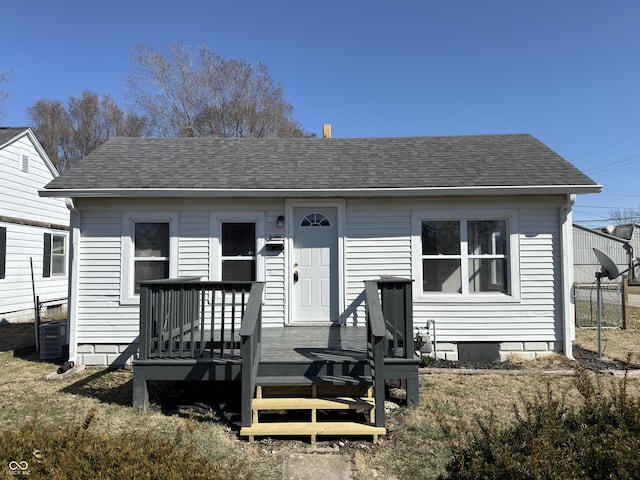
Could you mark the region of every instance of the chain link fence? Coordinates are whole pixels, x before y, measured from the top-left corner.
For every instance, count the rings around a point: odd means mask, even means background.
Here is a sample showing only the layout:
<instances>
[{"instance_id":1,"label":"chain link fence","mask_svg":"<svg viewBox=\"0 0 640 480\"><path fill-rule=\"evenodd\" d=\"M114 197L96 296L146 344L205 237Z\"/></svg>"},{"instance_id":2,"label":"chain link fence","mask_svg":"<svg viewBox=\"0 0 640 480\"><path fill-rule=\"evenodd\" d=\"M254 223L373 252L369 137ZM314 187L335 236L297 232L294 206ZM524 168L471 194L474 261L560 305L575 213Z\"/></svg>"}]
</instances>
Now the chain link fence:
<instances>
[{"instance_id":1,"label":"chain link fence","mask_svg":"<svg viewBox=\"0 0 640 480\"><path fill-rule=\"evenodd\" d=\"M587 285L576 285L574 289L576 325L579 328L597 328L597 287L594 283ZM602 328L617 329L623 328L623 295L622 286L618 284L611 283L601 285L602 301L602 315L601 322Z\"/></svg>"}]
</instances>

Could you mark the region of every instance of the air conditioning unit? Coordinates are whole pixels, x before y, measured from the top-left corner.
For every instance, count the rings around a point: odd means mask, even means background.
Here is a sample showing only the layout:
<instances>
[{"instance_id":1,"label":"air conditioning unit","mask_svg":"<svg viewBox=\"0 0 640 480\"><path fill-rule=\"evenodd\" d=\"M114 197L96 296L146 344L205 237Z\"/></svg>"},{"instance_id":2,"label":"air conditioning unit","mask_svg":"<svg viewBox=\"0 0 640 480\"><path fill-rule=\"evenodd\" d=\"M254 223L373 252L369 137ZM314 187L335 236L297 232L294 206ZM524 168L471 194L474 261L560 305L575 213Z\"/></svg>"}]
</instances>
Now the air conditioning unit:
<instances>
[{"instance_id":1,"label":"air conditioning unit","mask_svg":"<svg viewBox=\"0 0 640 480\"><path fill-rule=\"evenodd\" d=\"M52 322L41 324L39 327L39 343L40 359L46 360L49 359L58 359L65 356L67 343L67 321L60 321L58 322Z\"/></svg>"}]
</instances>

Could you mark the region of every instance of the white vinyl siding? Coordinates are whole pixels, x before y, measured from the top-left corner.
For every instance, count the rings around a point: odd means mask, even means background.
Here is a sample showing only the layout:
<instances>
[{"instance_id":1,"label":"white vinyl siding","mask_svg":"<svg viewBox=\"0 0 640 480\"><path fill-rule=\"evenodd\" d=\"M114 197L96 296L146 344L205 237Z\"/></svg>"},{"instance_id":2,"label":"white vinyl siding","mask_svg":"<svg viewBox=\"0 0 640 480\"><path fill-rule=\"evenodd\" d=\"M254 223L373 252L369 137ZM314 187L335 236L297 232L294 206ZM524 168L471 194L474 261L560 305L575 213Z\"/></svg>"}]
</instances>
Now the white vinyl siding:
<instances>
[{"instance_id":1,"label":"white vinyl siding","mask_svg":"<svg viewBox=\"0 0 640 480\"><path fill-rule=\"evenodd\" d=\"M97 210L82 210L82 228L79 251L78 298L78 343L130 343L138 334L139 326L138 305L124 306L120 302L121 268L121 242L122 213L99 209Z\"/></svg>"},{"instance_id":2,"label":"white vinyl siding","mask_svg":"<svg viewBox=\"0 0 640 480\"><path fill-rule=\"evenodd\" d=\"M178 277L197 277L203 279L208 279L211 265L209 230L209 213L206 211L180 211L179 218L179 250Z\"/></svg>"},{"instance_id":3,"label":"white vinyl siding","mask_svg":"<svg viewBox=\"0 0 640 480\"><path fill-rule=\"evenodd\" d=\"M442 199L402 200L351 199L344 202L343 233L344 282L341 286L344 306L340 319L348 324L365 324L365 309L363 296L364 280L376 279L383 275L414 278L414 323L423 327L430 318L436 321L438 340L444 342L483 341L556 341L562 338L562 311L560 303L560 210L563 199L559 197L492 200L477 198L461 199L444 203ZM119 201L109 205L97 200L80 200L82 227L79 251L78 343L127 345L135 341L138 334L138 305L121 303L121 275L126 276L128 266L122 264L122 239L128 218L156 218L174 218L177 238L176 275L219 280L221 254L218 240L222 221L256 221L257 253L257 281L267 281L262 312L264 326L284 326L286 310L287 251L268 251L263 242L272 234L283 234L290 219L285 217L285 227L277 227L277 216L287 212L285 200L233 202L183 199L175 201ZM423 212L455 211L461 216L468 216L470 204L474 210L497 212L509 220L509 229L515 236L510 258L514 265L511 294L489 299L468 298L463 301L425 296L420 291L415 265L420 265L420 250L414 251L420 239L414 230L415 219L423 218Z\"/></svg>"},{"instance_id":4,"label":"white vinyl siding","mask_svg":"<svg viewBox=\"0 0 640 480\"><path fill-rule=\"evenodd\" d=\"M365 280L376 279L383 275L411 278L411 217L410 210L406 204L396 204L387 201L384 207L378 203L367 200L352 200L347 203L346 212L345 265L346 296L345 319L348 323L364 324L365 310L362 295Z\"/></svg>"},{"instance_id":5,"label":"white vinyl siding","mask_svg":"<svg viewBox=\"0 0 640 480\"><path fill-rule=\"evenodd\" d=\"M0 225L6 229L5 277L0 279L0 319L33 318L33 288L31 272L31 263L33 263L36 295L43 300L49 300L66 298L68 291L66 274L43 277L43 239L45 233L68 236L63 227L69 226L69 212L62 198L41 198L37 192L56 177L46 163L29 134L23 134L0 149L0 218ZM28 157L28 172L22 172L22 157ZM62 229L45 227L44 225L54 225Z\"/></svg>"},{"instance_id":6,"label":"white vinyl siding","mask_svg":"<svg viewBox=\"0 0 640 480\"><path fill-rule=\"evenodd\" d=\"M55 178L41 157L28 136L24 136L0 150L0 204L2 208L0 215L21 219L67 226L69 225L69 212L65 204L65 200L60 198L39 197L38 191ZM22 155L28 155L30 159L29 164L29 173L24 173L21 169L21 161Z\"/></svg>"},{"instance_id":7,"label":"white vinyl siding","mask_svg":"<svg viewBox=\"0 0 640 480\"><path fill-rule=\"evenodd\" d=\"M268 251L263 248L264 260L264 277L265 285L264 302L262 312L262 317L263 325L270 326L282 326L284 322L286 305L285 304L285 254L281 251ZM284 212L282 203L271 206L266 213L265 220L265 235L267 238L272 234L282 235L283 231L283 226L277 226L277 218Z\"/></svg>"},{"instance_id":8,"label":"white vinyl siding","mask_svg":"<svg viewBox=\"0 0 640 480\"><path fill-rule=\"evenodd\" d=\"M0 225L6 228L6 251L5 278L0 280L0 320L4 318L2 314L29 310L28 314L32 315L34 306L31 267L32 262L36 294L43 300L67 298L67 275L43 278L43 244L44 232L49 233L53 231L33 226L5 223L0 223Z\"/></svg>"}]
</instances>

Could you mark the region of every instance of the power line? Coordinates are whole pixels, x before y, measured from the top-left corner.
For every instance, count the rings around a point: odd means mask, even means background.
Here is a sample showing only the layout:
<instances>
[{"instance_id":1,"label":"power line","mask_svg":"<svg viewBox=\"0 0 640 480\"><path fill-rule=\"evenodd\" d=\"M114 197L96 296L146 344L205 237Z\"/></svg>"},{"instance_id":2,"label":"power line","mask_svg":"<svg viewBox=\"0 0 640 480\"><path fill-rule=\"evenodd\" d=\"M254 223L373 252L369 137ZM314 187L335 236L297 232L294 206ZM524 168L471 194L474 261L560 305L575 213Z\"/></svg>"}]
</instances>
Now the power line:
<instances>
[{"instance_id":1,"label":"power line","mask_svg":"<svg viewBox=\"0 0 640 480\"><path fill-rule=\"evenodd\" d=\"M577 209L578 208L584 208L605 209L637 209L637 207L631 207L611 206L600 206L582 205L578 205ZM574 210L575 212L575 207Z\"/></svg>"},{"instance_id":2,"label":"power line","mask_svg":"<svg viewBox=\"0 0 640 480\"><path fill-rule=\"evenodd\" d=\"M640 136L640 132L638 132L638 133L620 140L614 142L605 146L601 147L597 149L578 156L573 158L571 161L575 161L576 160L590 155L601 151L611 147Z\"/></svg>"},{"instance_id":3,"label":"power line","mask_svg":"<svg viewBox=\"0 0 640 480\"><path fill-rule=\"evenodd\" d=\"M638 161L640 161L640 154L635 154L627 156L585 169L584 168L585 173L589 173L591 174L598 173L602 171L629 165Z\"/></svg>"}]
</instances>

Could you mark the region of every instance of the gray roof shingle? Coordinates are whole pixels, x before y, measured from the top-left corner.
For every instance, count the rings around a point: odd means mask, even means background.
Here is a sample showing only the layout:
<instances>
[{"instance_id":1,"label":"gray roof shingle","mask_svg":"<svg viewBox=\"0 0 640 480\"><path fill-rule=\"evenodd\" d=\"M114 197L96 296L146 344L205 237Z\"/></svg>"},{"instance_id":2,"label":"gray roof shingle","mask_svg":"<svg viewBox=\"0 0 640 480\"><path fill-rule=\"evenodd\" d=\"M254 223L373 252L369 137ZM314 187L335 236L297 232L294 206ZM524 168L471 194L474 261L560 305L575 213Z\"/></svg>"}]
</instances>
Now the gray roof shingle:
<instances>
[{"instance_id":1,"label":"gray roof shingle","mask_svg":"<svg viewBox=\"0 0 640 480\"><path fill-rule=\"evenodd\" d=\"M26 127L0 127L0 145L3 145L10 140L21 133L28 129Z\"/></svg>"},{"instance_id":2,"label":"gray roof shingle","mask_svg":"<svg viewBox=\"0 0 640 480\"><path fill-rule=\"evenodd\" d=\"M113 138L47 185L47 190L60 189L102 190L115 189L223 189L257 190L409 189L442 187L531 186L596 185L592 180L537 139L527 134L386 138L279 138L257 139L202 138Z\"/></svg>"}]
</instances>

